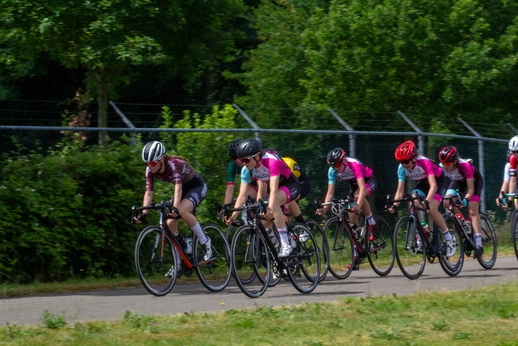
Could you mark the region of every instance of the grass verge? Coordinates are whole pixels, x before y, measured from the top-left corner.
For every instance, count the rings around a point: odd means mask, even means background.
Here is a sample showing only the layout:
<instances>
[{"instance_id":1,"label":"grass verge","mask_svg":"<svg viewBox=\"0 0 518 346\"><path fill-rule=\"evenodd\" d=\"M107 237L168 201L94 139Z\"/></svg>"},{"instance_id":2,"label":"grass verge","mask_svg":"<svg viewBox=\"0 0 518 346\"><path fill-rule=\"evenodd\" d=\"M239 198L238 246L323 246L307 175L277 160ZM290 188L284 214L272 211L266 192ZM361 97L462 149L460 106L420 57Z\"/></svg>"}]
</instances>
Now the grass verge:
<instances>
[{"instance_id":1,"label":"grass verge","mask_svg":"<svg viewBox=\"0 0 518 346\"><path fill-rule=\"evenodd\" d=\"M0 344L19 345L179 345L344 345L518 345L516 330L518 319L518 283L514 282L462 291L442 292L423 292L407 296L383 296L360 298L348 298L328 303L312 303L282 307L267 307L244 310L230 310L214 314L200 313L166 316L135 315L128 312L122 320L108 322L102 321L78 323L69 326L62 316L53 316L47 313L42 326L23 326L9 325L0 328Z\"/></svg>"}]
</instances>

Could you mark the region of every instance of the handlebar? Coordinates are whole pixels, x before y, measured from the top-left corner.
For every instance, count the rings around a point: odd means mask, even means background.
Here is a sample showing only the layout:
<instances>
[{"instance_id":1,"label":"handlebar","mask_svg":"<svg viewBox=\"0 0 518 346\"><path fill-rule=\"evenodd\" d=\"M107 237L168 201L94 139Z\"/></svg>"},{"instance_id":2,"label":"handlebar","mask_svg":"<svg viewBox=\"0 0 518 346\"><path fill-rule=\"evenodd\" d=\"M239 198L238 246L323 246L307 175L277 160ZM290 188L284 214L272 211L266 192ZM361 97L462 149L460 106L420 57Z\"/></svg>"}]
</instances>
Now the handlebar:
<instances>
[{"instance_id":1,"label":"handlebar","mask_svg":"<svg viewBox=\"0 0 518 346\"><path fill-rule=\"evenodd\" d=\"M314 203L315 209L319 209L325 206L331 206L331 210L334 215L340 216L345 212L351 212L352 210L351 205L352 207L353 203L349 198L343 199L333 198L332 201L328 202L319 202L315 200Z\"/></svg>"},{"instance_id":2,"label":"handlebar","mask_svg":"<svg viewBox=\"0 0 518 346\"><path fill-rule=\"evenodd\" d=\"M169 213L173 206L173 203L170 201L166 201L164 200L159 203L154 203L153 201L150 205L146 206L136 207L138 206L132 206L132 217L131 222L133 223L134 222L134 218L138 216L139 215L141 211L148 210L156 210L160 209L162 213L167 214Z\"/></svg>"},{"instance_id":3,"label":"handlebar","mask_svg":"<svg viewBox=\"0 0 518 346\"><path fill-rule=\"evenodd\" d=\"M392 207L397 208L394 204L395 203L408 202L413 202L417 200L419 201L419 206L414 206L418 209L421 210L426 211L430 209L429 204L425 197L424 197L419 194L409 195L411 194L404 194L402 198L398 199L391 199L389 194L388 196L387 194L387 203L384 209L388 209ZM424 201L426 205L426 209L420 206Z\"/></svg>"}]
</instances>

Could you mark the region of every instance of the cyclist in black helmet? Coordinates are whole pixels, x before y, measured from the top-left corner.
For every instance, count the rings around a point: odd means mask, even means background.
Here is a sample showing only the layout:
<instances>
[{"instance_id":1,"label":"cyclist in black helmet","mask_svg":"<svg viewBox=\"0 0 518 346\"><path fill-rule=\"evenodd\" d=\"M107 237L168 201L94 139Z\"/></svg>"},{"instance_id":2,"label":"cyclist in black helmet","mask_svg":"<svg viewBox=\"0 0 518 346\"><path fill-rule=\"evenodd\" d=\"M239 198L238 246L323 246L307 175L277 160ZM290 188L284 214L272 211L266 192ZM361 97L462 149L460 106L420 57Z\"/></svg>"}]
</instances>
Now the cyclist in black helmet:
<instances>
[{"instance_id":1,"label":"cyclist in black helmet","mask_svg":"<svg viewBox=\"0 0 518 346\"><path fill-rule=\"evenodd\" d=\"M235 185L236 175L240 175L243 167L243 163L239 159L236 154L238 146L243 141L240 139L236 139L231 142L228 148L228 154L232 161L228 164L227 171L227 175L226 190L224 200L224 204L227 204L231 202L233 198L235 190ZM251 181L247 188L246 195L250 195L251 197L255 199L257 194L257 182L255 181Z\"/></svg>"}]
</instances>

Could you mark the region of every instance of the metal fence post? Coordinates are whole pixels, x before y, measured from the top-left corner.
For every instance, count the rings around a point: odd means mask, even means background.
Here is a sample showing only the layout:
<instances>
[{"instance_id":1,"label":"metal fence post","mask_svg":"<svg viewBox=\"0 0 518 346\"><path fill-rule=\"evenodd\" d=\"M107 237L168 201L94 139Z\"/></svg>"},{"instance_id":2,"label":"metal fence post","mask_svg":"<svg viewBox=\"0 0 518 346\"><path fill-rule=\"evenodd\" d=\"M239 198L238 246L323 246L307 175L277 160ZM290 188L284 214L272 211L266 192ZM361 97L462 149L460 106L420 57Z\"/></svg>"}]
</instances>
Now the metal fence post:
<instances>
[{"instance_id":1,"label":"metal fence post","mask_svg":"<svg viewBox=\"0 0 518 346\"><path fill-rule=\"evenodd\" d=\"M478 155L479 163L478 167L483 179L485 179L485 175L484 154L484 141L479 139L478 142ZM483 137L468 124L459 117L457 119L477 137L480 138ZM482 189L481 194L482 194L481 199L481 203L480 207L482 212L486 212L486 206L485 189Z\"/></svg>"},{"instance_id":2,"label":"metal fence post","mask_svg":"<svg viewBox=\"0 0 518 346\"><path fill-rule=\"evenodd\" d=\"M355 149L356 145L356 136L353 134L349 134L349 157L351 157L356 158L356 154ZM350 126L339 116L330 108L326 108L338 121L341 125L349 131L354 131L354 129Z\"/></svg>"}]
</instances>

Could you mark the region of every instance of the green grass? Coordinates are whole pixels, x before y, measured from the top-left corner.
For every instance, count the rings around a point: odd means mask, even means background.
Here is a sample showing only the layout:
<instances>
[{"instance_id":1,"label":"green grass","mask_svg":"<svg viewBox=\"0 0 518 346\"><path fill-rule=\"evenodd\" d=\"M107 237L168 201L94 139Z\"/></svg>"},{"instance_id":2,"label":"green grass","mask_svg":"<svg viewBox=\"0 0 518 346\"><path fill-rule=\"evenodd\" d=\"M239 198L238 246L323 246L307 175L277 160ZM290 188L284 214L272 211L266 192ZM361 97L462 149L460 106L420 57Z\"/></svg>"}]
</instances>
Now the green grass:
<instances>
[{"instance_id":1,"label":"green grass","mask_svg":"<svg viewBox=\"0 0 518 346\"><path fill-rule=\"evenodd\" d=\"M0 328L0 344L7 345L209 345L426 345L518 345L516 330L518 319L518 283L514 282L456 292L424 292L406 296L384 296L360 298L349 298L327 303L312 303L282 307L267 307L243 310L232 310L216 313L189 313L173 316L134 315L128 312L122 320L108 322L104 321L85 322L68 325L62 316L53 316L46 312L41 326L26 326L8 325Z\"/></svg>"}]
</instances>

